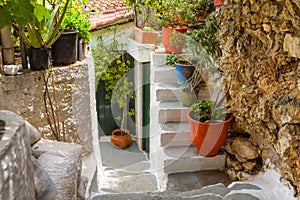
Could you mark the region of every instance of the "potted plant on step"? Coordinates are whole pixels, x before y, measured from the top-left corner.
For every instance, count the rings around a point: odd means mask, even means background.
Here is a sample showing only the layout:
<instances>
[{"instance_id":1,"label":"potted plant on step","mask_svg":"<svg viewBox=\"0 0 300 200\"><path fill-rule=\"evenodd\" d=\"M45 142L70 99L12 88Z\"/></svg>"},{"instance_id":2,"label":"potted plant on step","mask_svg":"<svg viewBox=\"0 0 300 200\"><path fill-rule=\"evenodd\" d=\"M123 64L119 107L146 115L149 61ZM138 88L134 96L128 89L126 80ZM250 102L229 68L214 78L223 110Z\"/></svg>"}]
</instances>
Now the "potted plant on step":
<instances>
[{"instance_id":1,"label":"potted plant on step","mask_svg":"<svg viewBox=\"0 0 300 200\"><path fill-rule=\"evenodd\" d=\"M198 101L198 93L202 88L203 84L204 86L204 81L202 76L200 72L197 70L196 69L193 73L193 75L186 81L180 85L180 89L182 93L182 101L183 105L190 107L190 106Z\"/></svg>"},{"instance_id":2,"label":"potted plant on step","mask_svg":"<svg viewBox=\"0 0 300 200\"><path fill-rule=\"evenodd\" d=\"M105 100L110 102L109 108L113 109L113 113L109 114L114 116L114 119L121 122L120 124L114 126L107 130L104 134L109 135L111 132L111 143L115 146L121 148L127 148L131 143L132 138L127 127L127 118L134 115L134 110L129 108L128 102L133 96L133 84L125 74L130 70L130 62L126 60L126 58L123 51L118 50L118 42L116 41L115 34L113 40L111 44L104 44L103 40L100 36L98 39L98 44L92 48L93 56L95 60L95 69L96 83L98 84L97 88L98 91L102 89L101 86L104 89L103 94L105 96ZM103 83L99 84L99 79ZM115 126L120 127L115 130ZM101 121L99 121L101 127Z\"/></svg>"},{"instance_id":3,"label":"potted plant on step","mask_svg":"<svg viewBox=\"0 0 300 200\"><path fill-rule=\"evenodd\" d=\"M181 34L186 33L188 28L187 29L187 24L185 20L184 22L185 17L181 15L181 11L187 9L185 6L188 5L182 0L160 0L158 4L156 17L159 19L160 24L162 27L162 42L165 48L166 53L170 54L173 53L178 54L182 53L182 50L184 42L184 37L181 37Z\"/></svg>"},{"instance_id":4,"label":"potted plant on step","mask_svg":"<svg viewBox=\"0 0 300 200\"><path fill-rule=\"evenodd\" d=\"M174 66L176 69L176 78L178 83L180 84L185 82L192 76L195 69L194 65L187 59L184 59L183 57L176 55L173 53L166 56L166 64Z\"/></svg>"},{"instance_id":5,"label":"potted plant on step","mask_svg":"<svg viewBox=\"0 0 300 200\"><path fill-rule=\"evenodd\" d=\"M135 40L143 44L155 44L159 32L148 26L147 25L148 20L151 16L151 12L152 12L157 9L157 4L155 1L147 0L138 0L140 1L134 0L125 0L126 4L133 7L135 18L135 23L134 30Z\"/></svg>"},{"instance_id":6,"label":"potted plant on step","mask_svg":"<svg viewBox=\"0 0 300 200\"><path fill-rule=\"evenodd\" d=\"M40 70L47 69L50 64L50 49L54 42L59 38L62 33L59 29L65 14L68 6L69 0L65 0L67 1L63 4L63 8L60 9L62 2L61 0L51 11L46 7L46 3L44 0L42 5L35 5L34 10L35 15L33 20L29 22L25 25L25 29L19 25L19 30L21 34L24 39L25 44L29 47L29 54L30 68L33 70Z\"/></svg>"},{"instance_id":7,"label":"potted plant on step","mask_svg":"<svg viewBox=\"0 0 300 200\"><path fill-rule=\"evenodd\" d=\"M195 103L191 106L191 110L188 112L187 116L189 120L190 128L190 135L193 143L197 149L197 151L200 155L207 156L213 156L217 155L220 148L225 143L229 127L231 122L233 118L232 114L227 112L227 107L223 105L225 96L218 100L219 94L215 101L208 100Z\"/></svg>"}]
</instances>

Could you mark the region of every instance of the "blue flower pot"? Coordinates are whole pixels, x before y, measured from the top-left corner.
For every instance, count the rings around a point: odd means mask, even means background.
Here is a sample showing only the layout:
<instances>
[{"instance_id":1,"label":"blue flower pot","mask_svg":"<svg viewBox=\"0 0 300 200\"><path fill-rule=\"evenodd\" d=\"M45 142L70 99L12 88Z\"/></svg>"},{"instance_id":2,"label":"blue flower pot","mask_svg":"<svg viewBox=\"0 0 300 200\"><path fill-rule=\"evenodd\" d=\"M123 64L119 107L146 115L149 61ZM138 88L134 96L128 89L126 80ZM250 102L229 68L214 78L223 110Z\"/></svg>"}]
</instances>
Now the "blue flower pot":
<instances>
[{"instance_id":1,"label":"blue flower pot","mask_svg":"<svg viewBox=\"0 0 300 200\"><path fill-rule=\"evenodd\" d=\"M191 65L187 65L175 63L176 70L176 74L177 82L180 83L180 82L183 83L187 81L192 75L195 69L195 67Z\"/></svg>"}]
</instances>

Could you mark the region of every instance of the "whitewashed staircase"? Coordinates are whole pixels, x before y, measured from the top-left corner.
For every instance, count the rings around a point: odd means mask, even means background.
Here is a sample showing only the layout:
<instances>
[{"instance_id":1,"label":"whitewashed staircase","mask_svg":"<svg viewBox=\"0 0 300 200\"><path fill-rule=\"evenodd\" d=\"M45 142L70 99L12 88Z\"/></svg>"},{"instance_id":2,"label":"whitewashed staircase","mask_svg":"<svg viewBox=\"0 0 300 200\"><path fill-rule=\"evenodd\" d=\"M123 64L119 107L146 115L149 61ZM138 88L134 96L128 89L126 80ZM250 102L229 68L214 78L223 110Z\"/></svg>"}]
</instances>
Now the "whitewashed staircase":
<instances>
[{"instance_id":1,"label":"whitewashed staircase","mask_svg":"<svg viewBox=\"0 0 300 200\"><path fill-rule=\"evenodd\" d=\"M151 113L150 122L150 132L151 134L150 143L154 151L160 149L160 158L164 161L162 161L165 174L206 170L224 169L225 159L225 155L218 155L214 157L204 157L197 154L196 149L192 144L189 134L189 126L187 118L187 112L189 111L189 107L184 106L181 101L181 93L178 88L176 80L175 68L165 64L166 57L166 53L153 53L151 56L151 96L150 115Z\"/></svg>"}]
</instances>

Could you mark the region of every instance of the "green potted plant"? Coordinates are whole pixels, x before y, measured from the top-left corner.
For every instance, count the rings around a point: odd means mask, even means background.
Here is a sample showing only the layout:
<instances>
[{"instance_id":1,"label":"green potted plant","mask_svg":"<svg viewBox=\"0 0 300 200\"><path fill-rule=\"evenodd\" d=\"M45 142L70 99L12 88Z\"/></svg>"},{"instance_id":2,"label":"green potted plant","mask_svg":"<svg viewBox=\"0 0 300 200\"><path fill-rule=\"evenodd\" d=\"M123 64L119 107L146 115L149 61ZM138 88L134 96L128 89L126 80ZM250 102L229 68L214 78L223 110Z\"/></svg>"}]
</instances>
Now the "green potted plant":
<instances>
[{"instance_id":1,"label":"green potted plant","mask_svg":"<svg viewBox=\"0 0 300 200\"><path fill-rule=\"evenodd\" d=\"M200 155L207 156L215 156L218 152L221 147L225 142L230 124L233 118L232 114L228 113L227 107L224 106L224 102L225 96L219 99L219 94L215 101L208 100L204 101L199 101L195 103L191 106L191 110L188 112L187 116L189 120L190 128L190 135L193 143L197 149L197 151Z\"/></svg>"},{"instance_id":2,"label":"green potted plant","mask_svg":"<svg viewBox=\"0 0 300 200\"><path fill-rule=\"evenodd\" d=\"M24 41L29 48L29 54L30 68L34 70L38 70L47 69L50 64L50 48L54 43L58 39L62 33L59 29L65 14L68 6L69 0L64 3L62 10L60 7L63 1L61 1L52 9L47 8L46 2L43 0L43 4L39 4L35 5L34 10L35 14L33 20L29 22L25 25L25 29L20 26L19 30L21 34L24 39Z\"/></svg>"},{"instance_id":3,"label":"green potted plant","mask_svg":"<svg viewBox=\"0 0 300 200\"><path fill-rule=\"evenodd\" d=\"M127 0L124 2L128 5L132 6L134 11L135 17L135 24L134 28L135 40L143 44L155 44L156 42L157 37L159 33L152 28L146 25L147 22L153 11L157 9L157 4L155 1L147 0L138 0L140 1L134 0ZM142 20L139 22L138 18Z\"/></svg>"},{"instance_id":4,"label":"green potted plant","mask_svg":"<svg viewBox=\"0 0 300 200\"><path fill-rule=\"evenodd\" d=\"M166 57L166 64L174 66L176 70L176 74L177 82L179 83L183 83L187 81L192 75L195 69L194 65L189 60L177 55L173 53L172 54L168 54Z\"/></svg>"},{"instance_id":5,"label":"green potted plant","mask_svg":"<svg viewBox=\"0 0 300 200\"><path fill-rule=\"evenodd\" d=\"M81 1L71 2L63 20L61 26L62 29L69 30L77 30L78 32L78 48L77 53L78 51L78 57L77 55L78 60L82 60L83 59L85 55L87 50L86 49L88 43L91 39L92 38L90 21L89 18L89 12L86 12L82 9L84 8L84 4L88 3L88 0L83 0L85 1Z\"/></svg>"},{"instance_id":6,"label":"green potted plant","mask_svg":"<svg viewBox=\"0 0 300 200\"><path fill-rule=\"evenodd\" d=\"M182 53L182 49L183 45L181 34L187 32L187 24L184 20L183 16L181 14L180 16L180 11L185 9L184 7L187 5L184 0L160 0L158 4L156 16L159 20L160 24L162 27L162 42L165 48L166 53L170 54L171 53L179 54ZM180 41L180 43L177 42Z\"/></svg>"},{"instance_id":7,"label":"green potted plant","mask_svg":"<svg viewBox=\"0 0 300 200\"><path fill-rule=\"evenodd\" d=\"M133 83L126 77L126 73L130 70L129 66L130 62L125 60L124 52L117 50L118 44L114 38L112 44L108 45L104 45L102 39L98 37L98 44L92 48L94 59L95 57L95 65L96 83L100 80L104 83L105 95L106 100L110 101L110 106L115 105L119 107L115 110L122 109L122 114L114 118L120 122L119 128L113 129L111 132L111 143L120 148L126 148L131 142L131 135L127 127L127 116L134 116L134 110L128 108L128 103L129 99L133 97L132 90L133 92ZM98 84L98 89L100 87Z\"/></svg>"},{"instance_id":8,"label":"green potted plant","mask_svg":"<svg viewBox=\"0 0 300 200\"><path fill-rule=\"evenodd\" d=\"M198 70L194 70L193 74L188 80L184 82L180 85L180 89L182 93L182 101L183 105L190 107L190 106L198 101L198 93L205 85L205 83L201 74Z\"/></svg>"}]
</instances>

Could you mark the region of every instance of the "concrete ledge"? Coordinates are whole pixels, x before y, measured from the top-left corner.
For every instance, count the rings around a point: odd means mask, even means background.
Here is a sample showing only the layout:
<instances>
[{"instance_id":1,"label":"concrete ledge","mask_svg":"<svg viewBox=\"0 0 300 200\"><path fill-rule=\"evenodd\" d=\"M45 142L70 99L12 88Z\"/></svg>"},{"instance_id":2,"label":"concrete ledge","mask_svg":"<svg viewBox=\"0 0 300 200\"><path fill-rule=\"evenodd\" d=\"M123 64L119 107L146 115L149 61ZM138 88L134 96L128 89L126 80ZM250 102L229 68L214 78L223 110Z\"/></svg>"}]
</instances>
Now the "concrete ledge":
<instances>
[{"instance_id":1,"label":"concrete ledge","mask_svg":"<svg viewBox=\"0 0 300 200\"><path fill-rule=\"evenodd\" d=\"M139 62L150 62L151 58L150 59L151 51L152 53L155 49L155 45L153 44L142 44L138 42L131 38L127 38L127 45L128 51L127 51L133 58Z\"/></svg>"}]
</instances>

